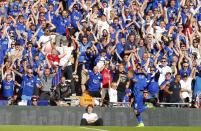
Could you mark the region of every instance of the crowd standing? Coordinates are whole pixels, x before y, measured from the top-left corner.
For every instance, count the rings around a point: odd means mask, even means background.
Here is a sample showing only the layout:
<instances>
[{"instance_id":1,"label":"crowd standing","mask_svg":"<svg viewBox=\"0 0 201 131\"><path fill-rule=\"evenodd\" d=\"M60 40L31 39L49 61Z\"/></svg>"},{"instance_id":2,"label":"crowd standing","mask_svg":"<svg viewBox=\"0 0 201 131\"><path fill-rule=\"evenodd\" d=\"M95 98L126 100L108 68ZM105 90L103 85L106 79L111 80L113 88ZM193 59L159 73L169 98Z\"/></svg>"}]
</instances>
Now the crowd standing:
<instances>
[{"instance_id":1,"label":"crowd standing","mask_svg":"<svg viewBox=\"0 0 201 131\"><path fill-rule=\"evenodd\" d=\"M137 101L143 101L142 92L147 90L149 99L154 99L156 103L161 102L177 103L184 102L194 102L201 91L201 30L201 2L198 0L2 0L0 3L0 55L1 77L1 98L4 100L11 100L15 102L22 100L26 101L35 99L42 100L51 100L57 105L61 101L70 96L80 96L85 93L92 97L97 97L101 98L101 105L108 103L124 102L125 103L134 101L134 108L138 109L141 108Z\"/></svg>"}]
</instances>

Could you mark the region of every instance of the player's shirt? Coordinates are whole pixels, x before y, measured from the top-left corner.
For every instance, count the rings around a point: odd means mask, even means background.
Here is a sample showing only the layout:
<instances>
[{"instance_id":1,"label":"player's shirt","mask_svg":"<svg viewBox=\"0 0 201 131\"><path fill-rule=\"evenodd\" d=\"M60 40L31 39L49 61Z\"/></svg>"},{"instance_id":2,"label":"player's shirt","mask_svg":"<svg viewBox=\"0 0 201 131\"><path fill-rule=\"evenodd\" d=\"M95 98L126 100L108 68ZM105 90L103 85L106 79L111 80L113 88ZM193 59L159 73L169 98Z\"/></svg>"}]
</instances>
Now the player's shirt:
<instances>
[{"instance_id":1,"label":"player's shirt","mask_svg":"<svg viewBox=\"0 0 201 131\"><path fill-rule=\"evenodd\" d=\"M136 81L136 83L135 83L133 91L134 91L134 95L135 95L139 92L144 90L146 88L147 84L147 79L145 75L141 73L138 74L132 79Z\"/></svg>"}]
</instances>

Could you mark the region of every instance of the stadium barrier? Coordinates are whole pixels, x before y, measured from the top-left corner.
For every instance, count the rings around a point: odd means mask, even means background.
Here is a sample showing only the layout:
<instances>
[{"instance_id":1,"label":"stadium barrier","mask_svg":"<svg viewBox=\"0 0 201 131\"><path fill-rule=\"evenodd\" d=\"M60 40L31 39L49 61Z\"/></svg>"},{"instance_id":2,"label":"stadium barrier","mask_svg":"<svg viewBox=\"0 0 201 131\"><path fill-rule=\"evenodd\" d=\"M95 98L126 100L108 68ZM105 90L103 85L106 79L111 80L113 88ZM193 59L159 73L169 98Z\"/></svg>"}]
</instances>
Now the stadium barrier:
<instances>
[{"instance_id":1,"label":"stadium barrier","mask_svg":"<svg viewBox=\"0 0 201 131\"><path fill-rule=\"evenodd\" d=\"M166 106L172 106L177 107L181 107L185 106L190 107L191 103L159 103L159 104L161 107Z\"/></svg>"},{"instance_id":2,"label":"stadium barrier","mask_svg":"<svg viewBox=\"0 0 201 131\"><path fill-rule=\"evenodd\" d=\"M79 125L82 115L85 111L84 108L76 107L40 107L10 106L1 106L0 111L0 124L17 125ZM201 126L201 110L197 109L183 108L155 108L145 111L143 114L143 118L146 126ZM94 111L103 119L104 125L111 126L135 126L137 123L132 108L120 108L116 107L110 108L103 108L97 107Z\"/></svg>"}]
</instances>

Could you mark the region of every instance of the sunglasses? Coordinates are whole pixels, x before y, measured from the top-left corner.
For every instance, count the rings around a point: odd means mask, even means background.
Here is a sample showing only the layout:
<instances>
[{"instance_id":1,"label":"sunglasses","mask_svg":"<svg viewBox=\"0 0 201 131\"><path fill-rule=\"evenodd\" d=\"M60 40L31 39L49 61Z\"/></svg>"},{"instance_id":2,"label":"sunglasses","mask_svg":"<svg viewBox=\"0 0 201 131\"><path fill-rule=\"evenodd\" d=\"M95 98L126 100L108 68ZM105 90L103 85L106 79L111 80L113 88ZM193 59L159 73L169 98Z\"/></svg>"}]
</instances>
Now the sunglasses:
<instances>
[{"instance_id":1,"label":"sunglasses","mask_svg":"<svg viewBox=\"0 0 201 131\"><path fill-rule=\"evenodd\" d=\"M163 62L167 62L165 61L160 61Z\"/></svg>"}]
</instances>

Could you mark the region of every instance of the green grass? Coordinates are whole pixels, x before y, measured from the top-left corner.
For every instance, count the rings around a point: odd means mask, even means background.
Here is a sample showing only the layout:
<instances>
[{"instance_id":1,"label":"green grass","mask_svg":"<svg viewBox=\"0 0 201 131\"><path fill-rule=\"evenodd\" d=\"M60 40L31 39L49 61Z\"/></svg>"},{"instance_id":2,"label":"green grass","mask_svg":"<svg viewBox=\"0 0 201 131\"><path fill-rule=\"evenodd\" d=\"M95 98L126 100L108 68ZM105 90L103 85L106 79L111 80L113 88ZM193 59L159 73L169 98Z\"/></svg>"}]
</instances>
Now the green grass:
<instances>
[{"instance_id":1,"label":"green grass","mask_svg":"<svg viewBox=\"0 0 201 131\"><path fill-rule=\"evenodd\" d=\"M15 125L17 126L11 125L13 126L7 125L4 125L0 126L0 131L201 131L201 127L148 127L138 128L134 127L120 126L122 127L115 126L111 127L113 126L95 127L89 127L71 126L21 126Z\"/></svg>"}]
</instances>

